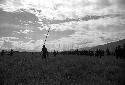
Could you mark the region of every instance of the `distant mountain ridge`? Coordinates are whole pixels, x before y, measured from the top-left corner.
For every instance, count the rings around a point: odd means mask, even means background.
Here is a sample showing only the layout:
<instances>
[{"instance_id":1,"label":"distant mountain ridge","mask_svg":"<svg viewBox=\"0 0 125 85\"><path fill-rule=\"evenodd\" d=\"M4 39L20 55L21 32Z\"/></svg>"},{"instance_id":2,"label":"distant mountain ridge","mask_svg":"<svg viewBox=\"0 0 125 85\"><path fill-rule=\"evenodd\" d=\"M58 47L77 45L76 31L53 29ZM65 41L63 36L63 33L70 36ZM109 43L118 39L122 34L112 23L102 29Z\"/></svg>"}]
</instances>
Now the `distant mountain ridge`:
<instances>
[{"instance_id":1,"label":"distant mountain ridge","mask_svg":"<svg viewBox=\"0 0 125 85\"><path fill-rule=\"evenodd\" d=\"M89 49L91 50L101 49L106 50L108 47L110 51L114 51L115 49L118 45L123 46L124 43L125 45L125 39L121 40L115 42L111 42L103 45L99 45L91 48Z\"/></svg>"}]
</instances>

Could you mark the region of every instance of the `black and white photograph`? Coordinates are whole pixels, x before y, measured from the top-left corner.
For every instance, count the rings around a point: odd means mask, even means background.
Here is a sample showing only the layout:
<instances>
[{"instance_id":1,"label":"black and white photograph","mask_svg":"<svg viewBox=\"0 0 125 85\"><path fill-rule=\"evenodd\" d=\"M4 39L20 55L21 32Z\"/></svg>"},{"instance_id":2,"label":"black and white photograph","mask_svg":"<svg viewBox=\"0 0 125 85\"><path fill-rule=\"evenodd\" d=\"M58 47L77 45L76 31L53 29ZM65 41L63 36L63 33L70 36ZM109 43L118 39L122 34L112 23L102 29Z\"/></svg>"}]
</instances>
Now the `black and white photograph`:
<instances>
[{"instance_id":1,"label":"black and white photograph","mask_svg":"<svg viewBox=\"0 0 125 85\"><path fill-rule=\"evenodd\" d=\"M0 85L125 85L125 0L0 0Z\"/></svg>"}]
</instances>

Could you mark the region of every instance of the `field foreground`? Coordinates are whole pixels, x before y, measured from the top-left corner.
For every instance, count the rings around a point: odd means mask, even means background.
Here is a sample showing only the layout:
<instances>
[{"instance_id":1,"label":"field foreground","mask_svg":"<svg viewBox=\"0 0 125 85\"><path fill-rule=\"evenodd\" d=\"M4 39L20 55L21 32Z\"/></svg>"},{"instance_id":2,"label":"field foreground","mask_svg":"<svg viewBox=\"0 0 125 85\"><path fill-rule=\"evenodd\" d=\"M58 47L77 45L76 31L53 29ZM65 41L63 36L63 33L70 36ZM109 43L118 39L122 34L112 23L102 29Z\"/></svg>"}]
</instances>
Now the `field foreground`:
<instances>
[{"instance_id":1,"label":"field foreground","mask_svg":"<svg viewBox=\"0 0 125 85\"><path fill-rule=\"evenodd\" d=\"M55 58L53 55L49 55L47 62L43 59L41 57L40 53L33 53L35 54L27 53L18 53L11 56L8 55L0 56L0 85L125 85L125 60L121 59L116 59L115 56L105 56L100 59L100 58L95 57L71 55L57 55Z\"/></svg>"}]
</instances>

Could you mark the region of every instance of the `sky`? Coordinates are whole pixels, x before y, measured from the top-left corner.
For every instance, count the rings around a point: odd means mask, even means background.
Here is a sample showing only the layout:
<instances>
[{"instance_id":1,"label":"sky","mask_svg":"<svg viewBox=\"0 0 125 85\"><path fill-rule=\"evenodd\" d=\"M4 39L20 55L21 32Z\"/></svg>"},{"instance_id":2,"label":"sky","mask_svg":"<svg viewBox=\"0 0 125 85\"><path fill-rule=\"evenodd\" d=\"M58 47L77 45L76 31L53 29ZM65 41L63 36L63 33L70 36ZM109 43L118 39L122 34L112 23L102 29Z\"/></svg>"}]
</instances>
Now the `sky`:
<instances>
[{"instance_id":1,"label":"sky","mask_svg":"<svg viewBox=\"0 0 125 85\"><path fill-rule=\"evenodd\" d=\"M65 50L82 48L91 47L117 41L120 40L125 39L125 0L0 0L0 49L7 49L24 50L28 50L41 51L42 46L45 40L46 36L48 37L46 42L46 46L50 51L55 50ZM50 27L50 31L48 35L47 36L47 32Z\"/></svg>"}]
</instances>

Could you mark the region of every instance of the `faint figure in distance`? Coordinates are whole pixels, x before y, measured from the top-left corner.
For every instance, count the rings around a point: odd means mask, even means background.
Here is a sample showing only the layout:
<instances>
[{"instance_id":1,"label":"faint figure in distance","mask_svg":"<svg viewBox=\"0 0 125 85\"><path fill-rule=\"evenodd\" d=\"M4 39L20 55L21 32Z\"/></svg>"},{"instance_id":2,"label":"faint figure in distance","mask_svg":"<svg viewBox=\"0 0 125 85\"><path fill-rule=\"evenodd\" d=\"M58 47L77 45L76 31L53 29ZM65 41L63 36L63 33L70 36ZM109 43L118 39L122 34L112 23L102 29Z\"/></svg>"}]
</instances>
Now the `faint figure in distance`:
<instances>
[{"instance_id":1,"label":"faint figure in distance","mask_svg":"<svg viewBox=\"0 0 125 85\"><path fill-rule=\"evenodd\" d=\"M53 55L56 56L57 54L57 53L54 49Z\"/></svg>"},{"instance_id":2,"label":"faint figure in distance","mask_svg":"<svg viewBox=\"0 0 125 85\"><path fill-rule=\"evenodd\" d=\"M11 49L10 54L10 56L12 56L14 52L13 49Z\"/></svg>"}]
</instances>

